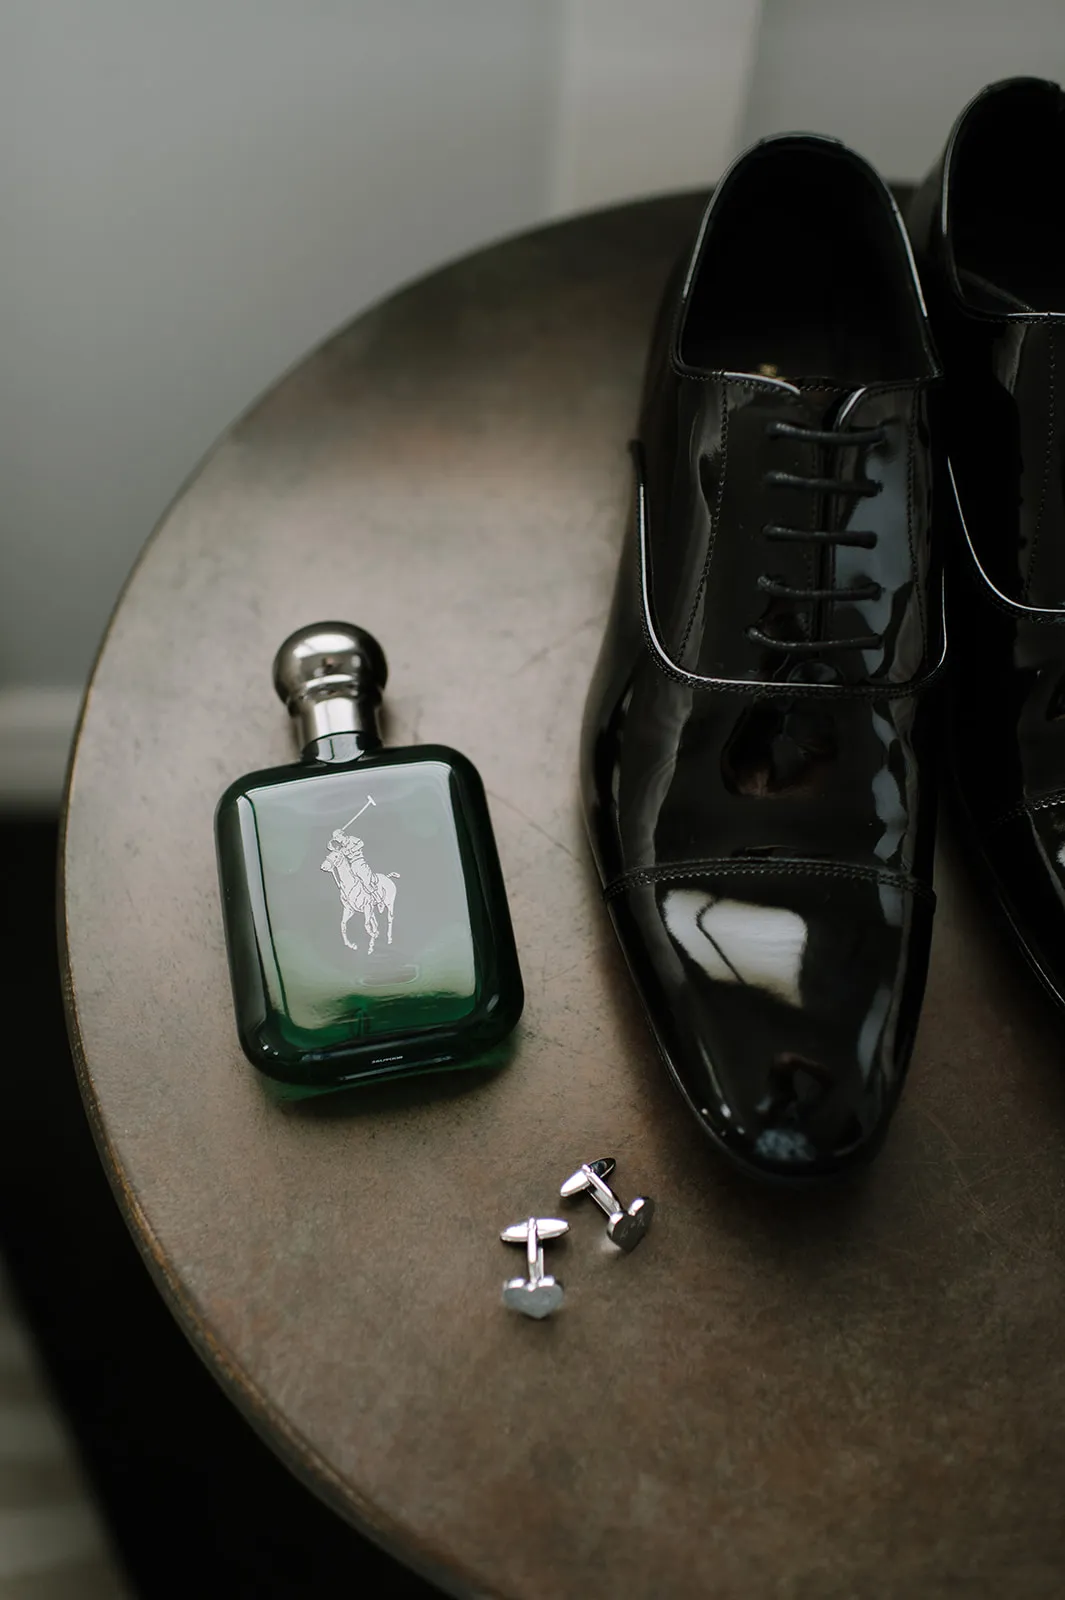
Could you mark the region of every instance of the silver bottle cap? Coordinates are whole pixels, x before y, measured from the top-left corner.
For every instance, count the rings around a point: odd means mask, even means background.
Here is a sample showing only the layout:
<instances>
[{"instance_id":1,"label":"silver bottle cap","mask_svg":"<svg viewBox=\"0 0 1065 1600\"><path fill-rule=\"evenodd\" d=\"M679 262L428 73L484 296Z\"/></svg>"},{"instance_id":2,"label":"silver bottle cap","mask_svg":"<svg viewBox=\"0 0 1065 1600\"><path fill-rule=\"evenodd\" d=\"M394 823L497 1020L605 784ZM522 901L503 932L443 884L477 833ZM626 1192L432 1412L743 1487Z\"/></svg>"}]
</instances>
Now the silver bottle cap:
<instances>
[{"instance_id":1,"label":"silver bottle cap","mask_svg":"<svg viewBox=\"0 0 1065 1600\"><path fill-rule=\"evenodd\" d=\"M304 748L313 741L338 734L359 733L378 739L377 711L387 678L387 663L379 643L366 631L347 622L318 622L297 630L284 641L273 660L274 687L297 724L300 747Z\"/></svg>"}]
</instances>

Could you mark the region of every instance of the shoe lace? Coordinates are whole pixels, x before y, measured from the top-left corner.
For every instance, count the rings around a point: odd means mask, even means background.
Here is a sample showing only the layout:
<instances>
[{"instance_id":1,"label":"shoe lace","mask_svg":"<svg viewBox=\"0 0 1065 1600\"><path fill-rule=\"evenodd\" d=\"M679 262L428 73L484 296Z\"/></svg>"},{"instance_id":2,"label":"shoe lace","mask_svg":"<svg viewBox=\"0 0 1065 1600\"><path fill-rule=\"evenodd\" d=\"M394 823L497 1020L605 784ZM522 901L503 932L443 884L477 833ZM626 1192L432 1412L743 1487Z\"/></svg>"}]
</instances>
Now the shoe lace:
<instances>
[{"instance_id":1,"label":"shoe lace","mask_svg":"<svg viewBox=\"0 0 1065 1600\"><path fill-rule=\"evenodd\" d=\"M826 607L837 603L880 599L883 587L872 580L847 586L803 587L791 586L765 573L758 578L758 589L773 598L811 602ZM861 429L837 428L820 429L776 421L767 424L767 436L797 440L822 447L831 454L844 447L864 450L885 440L884 427ZM836 496L855 499L872 497L880 493L881 485L862 478L845 479L829 476L809 477L781 471L768 471L763 482L774 488L803 489L822 496ZM745 632L754 643L795 656L811 656L828 652L873 648L883 644L883 634L875 633L849 638L791 640L773 636L753 624ZM873 548L877 542L877 534L859 530L799 529L772 523L763 526L764 537L773 542L808 543L823 550L840 547Z\"/></svg>"}]
</instances>

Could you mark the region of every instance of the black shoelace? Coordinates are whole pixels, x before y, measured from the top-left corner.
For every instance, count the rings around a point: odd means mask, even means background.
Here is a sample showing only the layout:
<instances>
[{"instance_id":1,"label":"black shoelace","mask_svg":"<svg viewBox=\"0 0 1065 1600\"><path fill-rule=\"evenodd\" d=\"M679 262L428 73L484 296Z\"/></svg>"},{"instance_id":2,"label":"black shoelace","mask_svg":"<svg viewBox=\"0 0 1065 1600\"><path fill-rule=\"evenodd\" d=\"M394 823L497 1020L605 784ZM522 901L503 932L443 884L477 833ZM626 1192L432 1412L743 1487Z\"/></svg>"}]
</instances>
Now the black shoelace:
<instances>
[{"instance_id":1,"label":"black shoelace","mask_svg":"<svg viewBox=\"0 0 1065 1600\"><path fill-rule=\"evenodd\" d=\"M758 589L774 598L812 602L821 606L880 598L882 587L873 581L842 587L794 587L765 574L758 578ZM881 426L865 429L817 429L774 421L767 425L768 436L795 439L823 447L830 453L845 447L867 448L884 441L885 431ZM746 634L753 642L792 655L812 656L824 653L874 648L883 644L882 633L832 640L818 638L791 640L773 636L752 624ZM881 486L863 479L845 480L828 476L808 477L780 471L769 471L763 481L773 487L804 489L822 496L865 498L879 494ZM871 532L797 529L769 523L762 530L768 540L780 542L806 542L823 549L837 547L873 548L878 536Z\"/></svg>"}]
</instances>

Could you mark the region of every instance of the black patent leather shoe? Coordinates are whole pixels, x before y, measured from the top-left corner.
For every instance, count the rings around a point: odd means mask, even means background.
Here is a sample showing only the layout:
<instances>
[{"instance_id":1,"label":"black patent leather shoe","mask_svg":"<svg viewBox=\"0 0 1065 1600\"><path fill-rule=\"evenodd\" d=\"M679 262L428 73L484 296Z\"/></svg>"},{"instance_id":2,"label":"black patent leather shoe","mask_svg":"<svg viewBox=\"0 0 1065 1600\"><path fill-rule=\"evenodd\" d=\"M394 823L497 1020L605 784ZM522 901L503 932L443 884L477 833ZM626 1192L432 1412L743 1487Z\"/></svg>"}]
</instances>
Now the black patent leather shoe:
<instances>
[{"instance_id":1,"label":"black patent leather shoe","mask_svg":"<svg viewBox=\"0 0 1065 1600\"><path fill-rule=\"evenodd\" d=\"M923 995L932 918L934 684L944 655L940 574L931 525L941 485L931 446L938 373L905 233L888 190L864 161L833 140L789 135L759 143L735 164L714 193L685 275L668 290L651 347L634 461L635 486L613 608L585 713L581 772L587 823L609 910L664 1061L705 1132L744 1167L765 1176L804 1180L835 1173L875 1151L900 1093Z\"/></svg>"},{"instance_id":2,"label":"black patent leather shoe","mask_svg":"<svg viewBox=\"0 0 1065 1600\"><path fill-rule=\"evenodd\" d=\"M1065 176L1065 97L1056 83L1016 78L990 86L974 99L955 124L943 156L913 201L910 223L936 338L946 366L946 435L958 506L947 595L953 657L948 722L949 761L963 834L972 859L990 885L1021 948L1053 997L1065 1004L1065 218L1056 195Z\"/></svg>"}]
</instances>

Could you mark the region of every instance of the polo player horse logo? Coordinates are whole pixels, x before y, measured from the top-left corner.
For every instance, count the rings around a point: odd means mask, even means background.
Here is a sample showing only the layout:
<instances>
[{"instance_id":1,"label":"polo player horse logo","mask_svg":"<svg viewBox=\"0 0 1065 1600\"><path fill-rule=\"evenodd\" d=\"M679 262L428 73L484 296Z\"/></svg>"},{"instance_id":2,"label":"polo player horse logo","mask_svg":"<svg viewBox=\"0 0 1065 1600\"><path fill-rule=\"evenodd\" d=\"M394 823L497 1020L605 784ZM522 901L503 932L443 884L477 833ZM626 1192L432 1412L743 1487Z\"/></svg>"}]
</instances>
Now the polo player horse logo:
<instances>
[{"instance_id":1,"label":"polo player horse logo","mask_svg":"<svg viewBox=\"0 0 1065 1600\"><path fill-rule=\"evenodd\" d=\"M368 940L368 954L372 955L380 930L377 916L383 912L387 918L387 943L392 944L394 907L397 890L394 880L399 878L399 873L380 874L371 868L364 855L364 840L345 831L368 807L377 804L369 797L357 814L331 835L327 857L321 864L322 870L331 872L340 891L342 904L341 934L345 945L355 951L359 947L347 936L347 924L354 914L362 915Z\"/></svg>"}]
</instances>

